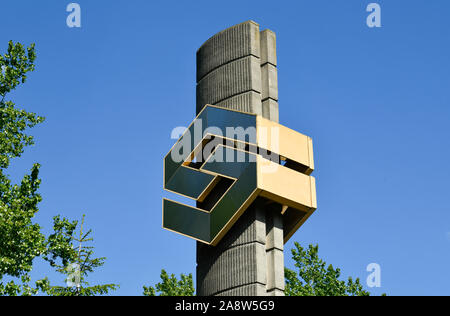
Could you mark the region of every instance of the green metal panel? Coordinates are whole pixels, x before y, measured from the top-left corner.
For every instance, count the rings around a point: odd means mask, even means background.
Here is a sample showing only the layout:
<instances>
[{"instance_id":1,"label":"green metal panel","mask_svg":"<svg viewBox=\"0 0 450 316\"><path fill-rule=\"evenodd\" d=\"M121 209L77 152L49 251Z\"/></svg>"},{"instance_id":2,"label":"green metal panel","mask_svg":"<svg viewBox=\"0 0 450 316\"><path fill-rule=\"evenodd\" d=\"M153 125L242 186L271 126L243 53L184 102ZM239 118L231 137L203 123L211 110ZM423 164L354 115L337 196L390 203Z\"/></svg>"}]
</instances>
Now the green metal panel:
<instances>
[{"instance_id":1,"label":"green metal panel","mask_svg":"<svg viewBox=\"0 0 450 316\"><path fill-rule=\"evenodd\" d=\"M182 167L177 170L169 181L166 185L166 189L188 197L193 199L197 199L200 195L211 182L215 176L208 174L190 168Z\"/></svg>"},{"instance_id":2,"label":"green metal panel","mask_svg":"<svg viewBox=\"0 0 450 316\"><path fill-rule=\"evenodd\" d=\"M163 223L163 227L203 241L210 242L210 215L193 207L188 206L164 199L163 202L164 212Z\"/></svg>"},{"instance_id":3,"label":"green metal panel","mask_svg":"<svg viewBox=\"0 0 450 316\"><path fill-rule=\"evenodd\" d=\"M256 143L256 116L249 114L213 107L206 107L199 115L165 158L165 189L196 199L205 191L215 176L203 171L208 171L218 175L237 179L209 213L190 206L165 199L163 205L163 227L205 242L210 243L229 222L256 189L256 159L255 155L228 147L224 147L221 141L216 143L216 147L212 154L199 170L194 169L183 166L183 161L189 158L191 153L202 140L208 128L213 126L223 132L217 136L226 136L227 127L239 126L244 133L237 133L231 138L245 142ZM178 156L182 161L174 161L171 154L173 150L177 151ZM182 146L189 149L181 150Z\"/></svg>"},{"instance_id":4,"label":"green metal panel","mask_svg":"<svg viewBox=\"0 0 450 316\"><path fill-rule=\"evenodd\" d=\"M164 188L179 194L199 201L208 210L203 210L176 202L164 199L163 206L163 227L209 244L217 244L223 232L229 229L237 216L242 214L257 195L278 191L277 195L273 195L269 198L288 207L286 219L295 225L285 225L290 232L284 238L288 239L310 214L316 209L315 202L315 188L313 179L303 185L305 190L310 190L312 200L308 202L299 195L299 200L292 199L296 194L282 194L279 190L287 180L297 175L280 172L286 167L281 167L275 178L269 177L268 173L261 173L262 178L260 185L265 183L266 187L258 187L257 174L258 176L257 154L245 151L254 151L257 147L256 140L257 116L212 106L206 106L164 159ZM195 164L188 164L196 167L182 165L190 160L197 146L203 146L209 153L201 153L208 157L199 157L195 151ZM299 202L304 203L306 211L292 213L291 207L300 208ZM204 138L207 133L212 136L213 141L206 143ZM246 148L240 149L235 148L235 139L238 145L246 143ZM307 142L306 152L310 153L311 144ZM285 189L290 192L293 186L291 185ZM234 131L233 135L227 134L230 129ZM202 165L200 159L207 159ZM222 179L218 181L212 181L217 177ZM296 168L295 172L304 173ZM260 151L258 155L265 157ZM290 139L289 133L286 139ZM282 154L278 152L271 154Z\"/></svg>"}]
</instances>

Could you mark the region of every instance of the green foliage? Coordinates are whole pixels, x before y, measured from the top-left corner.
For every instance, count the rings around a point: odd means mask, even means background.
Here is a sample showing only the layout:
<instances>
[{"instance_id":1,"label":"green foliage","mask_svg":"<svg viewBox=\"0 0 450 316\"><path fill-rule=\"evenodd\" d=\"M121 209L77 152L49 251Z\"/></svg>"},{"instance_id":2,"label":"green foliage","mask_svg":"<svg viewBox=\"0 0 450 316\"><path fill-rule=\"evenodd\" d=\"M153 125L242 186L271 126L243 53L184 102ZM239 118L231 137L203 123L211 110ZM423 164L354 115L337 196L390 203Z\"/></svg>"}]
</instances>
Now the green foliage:
<instances>
[{"instance_id":1,"label":"green foliage","mask_svg":"<svg viewBox=\"0 0 450 316\"><path fill-rule=\"evenodd\" d=\"M35 51L34 44L30 46L26 51L20 43L15 44L10 41L8 46L8 50L6 54L0 56L0 132L0 168L4 169L8 167L11 159L20 156L23 152L24 147L33 144L33 137L24 134L24 129L33 127L44 121L44 118L40 117L33 113L26 112L25 110L16 109L14 103L10 101L5 101L5 95L15 89L20 83L24 83L27 78L27 73L34 70Z\"/></svg>"},{"instance_id":2,"label":"green foliage","mask_svg":"<svg viewBox=\"0 0 450 316\"><path fill-rule=\"evenodd\" d=\"M327 266L326 262L319 258L318 253L318 246L310 245L307 250L301 247L299 243L295 243L295 248L291 250L293 258L295 262L295 266L299 269L298 274L295 272L286 268L285 273L286 284L285 293L286 296L368 296L371 294L364 290L358 277L355 281L350 277L347 282L340 280L341 272L339 268L335 269L331 264Z\"/></svg>"},{"instance_id":3,"label":"green foliage","mask_svg":"<svg viewBox=\"0 0 450 316\"><path fill-rule=\"evenodd\" d=\"M35 287L30 286L31 278L27 275L21 276L21 284L16 284L13 280L6 284L0 283L0 296L31 296L39 294L40 292L45 293L49 286L49 282L47 278L40 280L35 282Z\"/></svg>"},{"instance_id":4,"label":"green foliage","mask_svg":"<svg viewBox=\"0 0 450 316\"><path fill-rule=\"evenodd\" d=\"M7 53L2 56L0 54L0 67L1 71L0 82L0 96L3 96L16 88L21 83L25 83L27 77L27 73L35 70L34 62L36 57L35 48L35 43L25 50L22 44L18 43L14 44L11 40L8 44Z\"/></svg>"},{"instance_id":5,"label":"green foliage","mask_svg":"<svg viewBox=\"0 0 450 316\"><path fill-rule=\"evenodd\" d=\"M45 251L45 238L40 231L40 226L31 221L38 210L37 204L42 200L37 191L40 184L38 163L33 166L29 175L25 175L20 185L13 185L5 173L10 163L10 159L20 157L25 147L33 144L33 137L24 134L25 129L36 125L44 120L43 118L16 108L14 103L10 101L5 101L5 96L20 84L25 82L27 78L27 73L34 70L35 50L32 44L26 51L20 43L9 42L7 53L0 56L0 191L0 295L34 295L49 282L45 279L37 281L34 288L29 285L30 281L29 273L32 269L32 263L35 257L42 255ZM12 281L5 284L1 281L6 276L20 279L20 285Z\"/></svg>"},{"instance_id":6,"label":"green foliage","mask_svg":"<svg viewBox=\"0 0 450 316\"><path fill-rule=\"evenodd\" d=\"M173 273L170 277L165 270L162 270L160 276L162 282L158 283L155 287L148 287L144 286L144 296L194 296L195 290L193 284L193 279L192 274L187 275L181 274L179 281Z\"/></svg>"},{"instance_id":7,"label":"green foliage","mask_svg":"<svg viewBox=\"0 0 450 316\"><path fill-rule=\"evenodd\" d=\"M5 274L18 278L31 271L33 259L45 252L45 237L41 234L39 225L33 223L32 219L38 210L37 205L41 200L40 196L36 191L39 186L40 181L38 178L39 166L35 165L32 170L30 175L25 176L20 185L11 185L10 181L2 174L0 174L0 258L0 277Z\"/></svg>"},{"instance_id":8,"label":"green foliage","mask_svg":"<svg viewBox=\"0 0 450 316\"><path fill-rule=\"evenodd\" d=\"M78 238L76 230L79 222L75 221L71 222L58 216L54 218L54 233L48 237L48 251L45 257L58 272L67 276L66 281L67 286L63 287L59 286L51 286L46 290L47 294L54 296L87 296L104 295L117 289L119 285L113 284L107 284L90 286L86 280L87 276L97 268L103 266L106 258L93 258L94 248L85 244L94 241L90 236L92 230L83 233L84 219L84 215L81 223Z\"/></svg>"}]
</instances>

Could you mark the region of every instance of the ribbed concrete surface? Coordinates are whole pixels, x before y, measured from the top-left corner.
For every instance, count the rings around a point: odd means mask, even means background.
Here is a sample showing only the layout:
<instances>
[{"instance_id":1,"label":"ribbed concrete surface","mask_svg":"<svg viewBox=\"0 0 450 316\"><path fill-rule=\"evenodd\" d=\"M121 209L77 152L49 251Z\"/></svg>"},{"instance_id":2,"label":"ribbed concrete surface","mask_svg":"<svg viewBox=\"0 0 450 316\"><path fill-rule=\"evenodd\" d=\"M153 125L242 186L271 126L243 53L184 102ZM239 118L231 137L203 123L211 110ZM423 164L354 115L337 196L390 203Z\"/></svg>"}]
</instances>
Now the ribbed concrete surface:
<instances>
[{"instance_id":1,"label":"ribbed concrete surface","mask_svg":"<svg viewBox=\"0 0 450 316\"><path fill-rule=\"evenodd\" d=\"M266 243L266 234L265 215L262 211L264 206L259 203L255 203L241 216L240 220L246 225L234 225L217 246L211 247L201 243L199 243L199 247L197 247L197 251L198 259L207 255L214 257L223 252L224 250L243 245L255 242L265 245Z\"/></svg>"},{"instance_id":2,"label":"ribbed concrete surface","mask_svg":"<svg viewBox=\"0 0 450 316\"><path fill-rule=\"evenodd\" d=\"M237 25L218 33L205 42L199 49L197 52L197 81L200 81L202 78L215 69L237 59L252 55L259 58L260 56L260 43L259 25L251 20Z\"/></svg>"},{"instance_id":3,"label":"ribbed concrete surface","mask_svg":"<svg viewBox=\"0 0 450 316\"><path fill-rule=\"evenodd\" d=\"M272 295L267 293L265 285L261 284L254 284L250 285L246 285L241 287L235 288L233 288L217 294L216 296L263 296Z\"/></svg>"},{"instance_id":4,"label":"ribbed concrete surface","mask_svg":"<svg viewBox=\"0 0 450 316\"><path fill-rule=\"evenodd\" d=\"M242 216L216 247L208 246L202 243L197 242L197 295L202 296L225 295L233 296L274 295L283 295L284 287L283 227L280 209L266 206L266 200L261 199L256 201Z\"/></svg>"},{"instance_id":5,"label":"ribbed concrete surface","mask_svg":"<svg viewBox=\"0 0 450 316\"><path fill-rule=\"evenodd\" d=\"M254 91L243 93L220 102L216 103L215 105L223 107L234 110L239 110L244 112L253 113L260 115L263 115L263 110L261 104L261 94Z\"/></svg>"},{"instance_id":6,"label":"ribbed concrete surface","mask_svg":"<svg viewBox=\"0 0 450 316\"><path fill-rule=\"evenodd\" d=\"M197 91L196 114L200 112L206 104L210 104L241 111L254 113L277 122L279 118L278 109L278 89L276 45L276 34L269 30L260 31L258 24L252 21L247 21L218 33L205 42L197 52Z\"/></svg>"},{"instance_id":7,"label":"ribbed concrete surface","mask_svg":"<svg viewBox=\"0 0 450 316\"><path fill-rule=\"evenodd\" d=\"M212 247L201 243L197 243L197 295L204 296L216 295L227 290L233 289L237 294L239 287L244 287L249 290L253 290L251 285L261 285L265 286L267 282L266 261L266 221L264 208L261 203L256 203L245 212L238 221L216 247Z\"/></svg>"},{"instance_id":8,"label":"ribbed concrete surface","mask_svg":"<svg viewBox=\"0 0 450 316\"><path fill-rule=\"evenodd\" d=\"M248 56L226 64L212 71L197 83L197 108L198 112L207 104L212 104L214 105L231 97L239 95L246 92L253 91L260 94L261 92L261 70L259 58L252 56Z\"/></svg>"},{"instance_id":9,"label":"ribbed concrete surface","mask_svg":"<svg viewBox=\"0 0 450 316\"><path fill-rule=\"evenodd\" d=\"M217 256L210 257L209 260L203 260L202 265L203 269L197 269L198 277L201 281L201 292L199 288L199 295L207 294L208 295L215 295L227 289L236 288L257 283L264 285L266 284L266 273L265 264L255 264L260 258L264 258L265 252L265 245L257 243L252 243L243 245L225 250Z\"/></svg>"}]
</instances>

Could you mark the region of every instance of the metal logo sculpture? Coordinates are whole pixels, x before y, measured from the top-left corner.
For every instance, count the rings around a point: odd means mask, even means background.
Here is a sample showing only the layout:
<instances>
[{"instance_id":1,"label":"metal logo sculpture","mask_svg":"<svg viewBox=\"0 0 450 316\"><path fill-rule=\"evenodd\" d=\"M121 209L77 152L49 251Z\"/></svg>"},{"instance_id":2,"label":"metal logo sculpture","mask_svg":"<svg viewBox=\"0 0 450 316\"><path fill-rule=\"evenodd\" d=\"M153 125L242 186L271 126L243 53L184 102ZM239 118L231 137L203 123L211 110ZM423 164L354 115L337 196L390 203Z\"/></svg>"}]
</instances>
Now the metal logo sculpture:
<instances>
[{"instance_id":1,"label":"metal logo sculpture","mask_svg":"<svg viewBox=\"0 0 450 316\"><path fill-rule=\"evenodd\" d=\"M163 200L163 228L192 238L210 245L216 245L256 198L260 198L279 207L279 211L283 214L284 238L285 243L316 209L315 179L310 176L314 168L311 138L254 114L247 113L206 105L164 159L164 189L187 197L197 201L197 208L166 199Z\"/></svg>"}]
</instances>

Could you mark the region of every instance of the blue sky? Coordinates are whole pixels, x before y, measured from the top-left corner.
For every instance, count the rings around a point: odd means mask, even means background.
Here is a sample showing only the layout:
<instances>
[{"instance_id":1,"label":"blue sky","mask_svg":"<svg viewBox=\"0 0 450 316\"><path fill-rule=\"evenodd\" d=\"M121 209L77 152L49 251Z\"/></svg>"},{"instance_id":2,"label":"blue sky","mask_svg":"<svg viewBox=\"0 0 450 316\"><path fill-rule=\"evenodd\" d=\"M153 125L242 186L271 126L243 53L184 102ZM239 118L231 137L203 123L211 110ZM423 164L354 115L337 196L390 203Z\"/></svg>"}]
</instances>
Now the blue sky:
<instances>
[{"instance_id":1,"label":"blue sky","mask_svg":"<svg viewBox=\"0 0 450 316\"><path fill-rule=\"evenodd\" d=\"M277 33L280 110L280 123L312 137L314 141L318 202L318 210L285 246L288 251L295 241L319 244L322 257L342 269L344 275L367 278L366 265L379 263L382 270L382 288L370 290L375 294L406 295L449 295L450 233L449 179L450 175L450 50L449 1L378 1L382 9L382 28L372 29L366 26L366 7L371 1L356 0L272 1L78 1L82 10L82 28L73 30L66 26L66 7L70 1L15 1L3 2L0 23L0 52L5 52L8 40L37 44L37 67L26 84L8 97L19 105L46 117L46 122L32 131L37 143L12 165L10 173L17 181L36 161L42 164L42 201L37 220L48 232L52 216L59 214L77 220L85 212L88 227L93 227L97 254L108 258L106 264L90 280L121 283L118 295L140 295L143 285L157 283L162 267L175 274L195 272L195 242L161 229L161 206L163 197L174 197L162 190L162 159L174 143L169 134L175 126L187 126L195 114L195 53L202 43L215 33L235 24L251 19ZM46 266L38 263L35 276L48 275ZM63 277L50 274L55 282L62 284ZM292 260L286 250L286 265L292 268Z\"/></svg>"}]
</instances>

